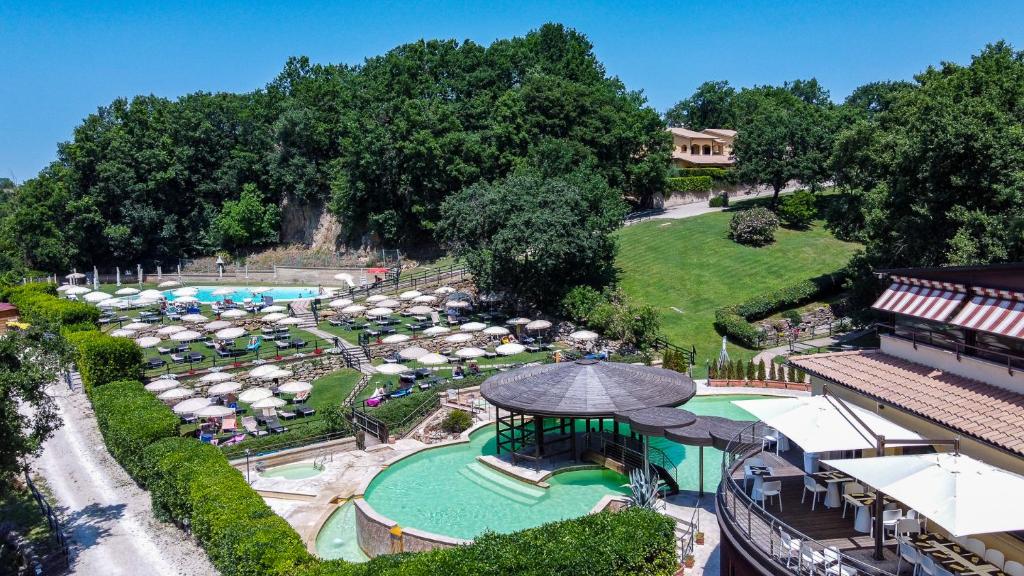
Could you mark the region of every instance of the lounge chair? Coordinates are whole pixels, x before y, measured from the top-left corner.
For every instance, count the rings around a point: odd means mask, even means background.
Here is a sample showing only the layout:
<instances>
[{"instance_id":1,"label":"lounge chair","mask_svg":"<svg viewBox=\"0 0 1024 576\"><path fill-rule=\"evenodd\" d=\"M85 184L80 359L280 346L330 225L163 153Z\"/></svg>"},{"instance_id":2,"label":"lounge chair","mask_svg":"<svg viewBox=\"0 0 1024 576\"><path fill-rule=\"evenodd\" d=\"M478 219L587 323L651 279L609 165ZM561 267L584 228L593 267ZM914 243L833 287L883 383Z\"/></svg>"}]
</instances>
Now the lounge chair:
<instances>
[{"instance_id":1,"label":"lounge chair","mask_svg":"<svg viewBox=\"0 0 1024 576\"><path fill-rule=\"evenodd\" d=\"M298 404L304 403L308 399L310 395L310 391L305 391L296 394L292 400L293 403Z\"/></svg>"},{"instance_id":2,"label":"lounge chair","mask_svg":"<svg viewBox=\"0 0 1024 576\"><path fill-rule=\"evenodd\" d=\"M315 414L315 409L306 404L301 404L293 407L293 410L298 414L303 417L311 416Z\"/></svg>"},{"instance_id":3,"label":"lounge chair","mask_svg":"<svg viewBox=\"0 0 1024 576\"><path fill-rule=\"evenodd\" d=\"M159 368L166 365L166 361L162 359L158 358L149 358L145 366L149 369Z\"/></svg>"},{"instance_id":4,"label":"lounge chair","mask_svg":"<svg viewBox=\"0 0 1024 576\"><path fill-rule=\"evenodd\" d=\"M268 434L268 432L264 430L259 429L257 422L255 418L251 416L243 417L242 422L243 428L250 434L257 437L262 436Z\"/></svg>"},{"instance_id":5,"label":"lounge chair","mask_svg":"<svg viewBox=\"0 0 1024 576\"><path fill-rule=\"evenodd\" d=\"M157 347L156 349L159 354L170 354L172 350L173 349L161 347Z\"/></svg>"},{"instance_id":6,"label":"lounge chair","mask_svg":"<svg viewBox=\"0 0 1024 576\"><path fill-rule=\"evenodd\" d=\"M282 409L277 411L278 415L285 420L291 420L297 418L297 413Z\"/></svg>"},{"instance_id":7,"label":"lounge chair","mask_svg":"<svg viewBox=\"0 0 1024 576\"><path fill-rule=\"evenodd\" d=\"M246 351L249 352L257 351L262 343L262 337L258 336L254 336L256 337L252 337L246 347Z\"/></svg>"},{"instance_id":8,"label":"lounge chair","mask_svg":"<svg viewBox=\"0 0 1024 576\"><path fill-rule=\"evenodd\" d=\"M235 434L230 438L222 443L222 445L228 446L236 444L241 442L247 437L243 434Z\"/></svg>"},{"instance_id":9,"label":"lounge chair","mask_svg":"<svg viewBox=\"0 0 1024 576\"><path fill-rule=\"evenodd\" d=\"M410 387L402 388L390 393L388 396L391 398L398 398L406 396L411 394L413 390L411 386Z\"/></svg>"},{"instance_id":10,"label":"lounge chair","mask_svg":"<svg viewBox=\"0 0 1024 576\"><path fill-rule=\"evenodd\" d=\"M221 431L225 432L237 430L237 419L234 417L226 417L222 419L221 426Z\"/></svg>"},{"instance_id":11,"label":"lounge chair","mask_svg":"<svg viewBox=\"0 0 1024 576\"><path fill-rule=\"evenodd\" d=\"M266 420L267 424L267 428L270 433L282 433L287 431L288 429L281 424L279 419L275 416L269 416Z\"/></svg>"},{"instance_id":12,"label":"lounge chair","mask_svg":"<svg viewBox=\"0 0 1024 576\"><path fill-rule=\"evenodd\" d=\"M304 340L299 339L295 339L290 341L291 346L298 349L304 348L307 344L308 343Z\"/></svg>"}]
</instances>

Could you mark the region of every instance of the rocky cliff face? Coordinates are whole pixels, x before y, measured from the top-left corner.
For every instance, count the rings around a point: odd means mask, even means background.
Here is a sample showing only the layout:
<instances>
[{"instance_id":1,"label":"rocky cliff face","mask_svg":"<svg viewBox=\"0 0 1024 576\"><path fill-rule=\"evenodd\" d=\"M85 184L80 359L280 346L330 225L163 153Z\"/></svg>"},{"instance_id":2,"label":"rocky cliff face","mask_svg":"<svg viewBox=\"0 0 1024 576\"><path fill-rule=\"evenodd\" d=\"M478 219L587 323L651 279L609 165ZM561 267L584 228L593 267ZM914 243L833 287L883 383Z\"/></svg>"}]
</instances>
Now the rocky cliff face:
<instances>
[{"instance_id":1,"label":"rocky cliff face","mask_svg":"<svg viewBox=\"0 0 1024 576\"><path fill-rule=\"evenodd\" d=\"M281 239L283 244L301 244L314 249L322 249L335 250L341 229L341 224L326 208L322 202L301 200L286 194L281 205Z\"/></svg>"}]
</instances>

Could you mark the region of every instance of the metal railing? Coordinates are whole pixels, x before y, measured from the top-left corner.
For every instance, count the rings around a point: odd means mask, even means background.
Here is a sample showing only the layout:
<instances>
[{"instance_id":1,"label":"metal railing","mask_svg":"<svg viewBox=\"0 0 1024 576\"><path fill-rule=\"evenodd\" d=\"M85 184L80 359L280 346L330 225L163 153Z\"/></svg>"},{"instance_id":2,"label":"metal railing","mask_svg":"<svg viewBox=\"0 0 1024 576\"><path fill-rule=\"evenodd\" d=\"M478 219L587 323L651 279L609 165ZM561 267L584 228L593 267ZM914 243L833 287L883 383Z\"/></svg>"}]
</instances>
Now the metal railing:
<instances>
[{"instance_id":1,"label":"metal railing","mask_svg":"<svg viewBox=\"0 0 1024 576\"><path fill-rule=\"evenodd\" d=\"M46 516L51 534L54 538L57 548L57 554L64 566L70 566L70 548L64 533L59 519L44 495L38 489L32 480L29 469L26 467L24 471L25 482L38 505L42 513Z\"/></svg>"},{"instance_id":2,"label":"metal railing","mask_svg":"<svg viewBox=\"0 0 1024 576\"><path fill-rule=\"evenodd\" d=\"M883 323L877 323L873 326L880 332L884 332L894 337L911 342L915 349L920 344L955 352L958 361L964 356L999 364L1005 367L1010 375L1014 375L1014 370L1024 370L1024 356L998 351L991 348L966 344L945 333L927 330L917 330L906 327Z\"/></svg>"},{"instance_id":3,"label":"metal railing","mask_svg":"<svg viewBox=\"0 0 1024 576\"><path fill-rule=\"evenodd\" d=\"M758 550L777 569L785 570L797 575L822 573L835 574L847 574L853 569L863 576L896 576L890 572L838 550L796 529L771 513L752 499L734 476L735 471L749 458L761 450L761 439L766 431L762 422L752 422L731 440L723 451L721 482L718 495L719 518L748 542L748 547Z\"/></svg>"},{"instance_id":4,"label":"metal railing","mask_svg":"<svg viewBox=\"0 0 1024 576\"><path fill-rule=\"evenodd\" d=\"M228 459L237 459L249 452L251 457L263 456L286 450L352 437L352 432L345 432L336 432L306 437L275 443L262 444L253 450L255 442L249 441L247 446L245 442L228 446L219 446Z\"/></svg>"},{"instance_id":5,"label":"metal railing","mask_svg":"<svg viewBox=\"0 0 1024 576\"><path fill-rule=\"evenodd\" d=\"M617 453L621 452L623 465L630 469L642 468L644 459L643 446L641 442L620 434L617 439L612 433L605 431L596 432L588 431L585 436L585 446L597 451L602 455L614 457ZM660 467L668 472L678 487L678 470L676 464L659 448L647 445L647 461L650 467L646 472L654 478L660 478L661 476L656 467Z\"/></svg>"},{"instance_id":6,"label":"metal railing","mask_svg":"<svg viewBox=\"0 0 1024 576\"><path fill-rule=\"evenodd\" d=\"M696 359L696 351L695 346L691 345L689 349L677 345L670 342L666 339L662 337L658 337L653 341L653 346L656 351L668 349L674 352L684 354L688 359L688 366L692 367L695 363Z\"/></svg>"},{"instance_id":7,"label":"metal railing","mask_svg":"<svg viewBox=\"0 0 1024 576\"><path fill-rule=\"evenodd\" d=\"M686 524L686 528L680 536L680 561L682 561L688 556L694 553L696 542L696 533L700 531L700 500L699 497L690 519Z\"/></svg>"},{"instance_id":8,"label":"metal railing","mask_svg":"<svg viewBox=\"0 0 1024 576\"><path fill-rule=\"evenodd\" d=\"M346 290L337 292L336 297L347 297L351 298L364 297L385 292L392 292L405 289L415 290L425 286L432 286L448 281L463 281L470 276L469 271L464 266L451 265L408 275L398 274L380 282L353 287Z\"/></svg>"}]
</instances>

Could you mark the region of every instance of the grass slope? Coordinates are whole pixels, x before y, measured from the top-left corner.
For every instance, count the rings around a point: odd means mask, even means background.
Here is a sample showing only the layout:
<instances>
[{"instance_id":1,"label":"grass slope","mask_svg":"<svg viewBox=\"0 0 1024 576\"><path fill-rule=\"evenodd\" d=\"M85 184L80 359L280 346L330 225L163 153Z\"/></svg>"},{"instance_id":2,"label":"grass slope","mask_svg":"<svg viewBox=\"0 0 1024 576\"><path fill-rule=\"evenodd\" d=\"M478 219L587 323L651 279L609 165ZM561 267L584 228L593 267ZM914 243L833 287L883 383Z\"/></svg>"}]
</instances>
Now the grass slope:
<instances>
[{"instance_id":1,"label":"grass slope","mask_svg":"<svg viewBox=\"0 0 1024 576\"><path fill-rule=\"evenodd\" d=\"M654 220L626 227L618 232L620 246L617 262L621 286L628 295L654 305L660 314L663 334L672 342L684 346L696 345L700 376L707 360L717 355L721 340L714 328L714 310L725 305L739 303L757 294L838 269L847 263L859 244L836 240L818 221L807 231L778 230L775 244L760 248L746 247L728 239L729 212L718 212L680 220ZM754 352L730 345L730 353L742 358L752 357Z\"/></svg>"}]
</instances>

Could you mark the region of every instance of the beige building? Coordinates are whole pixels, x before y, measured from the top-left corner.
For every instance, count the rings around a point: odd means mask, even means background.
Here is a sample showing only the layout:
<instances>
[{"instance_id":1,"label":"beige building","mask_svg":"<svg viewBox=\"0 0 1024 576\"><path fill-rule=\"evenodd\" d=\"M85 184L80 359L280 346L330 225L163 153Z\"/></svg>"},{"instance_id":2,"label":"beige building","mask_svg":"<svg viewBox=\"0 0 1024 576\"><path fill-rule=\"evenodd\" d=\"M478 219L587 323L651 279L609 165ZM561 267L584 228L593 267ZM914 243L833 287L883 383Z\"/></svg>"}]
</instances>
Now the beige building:
<instances>
[{"instance_id":1,"label":"beige building","mask_svg":"<svg viewBox=\"0 0 1024 576\"><path fill-rule=\"evenodd\" d=\"M673 166L681 168L702 167L730 167L735 163L732 156L733 142L736 135L736 130L710 128L699 132L679 127L671 127L666 129L672 134L673 140L672 158Z\"/></svg>"}]
</instances>

